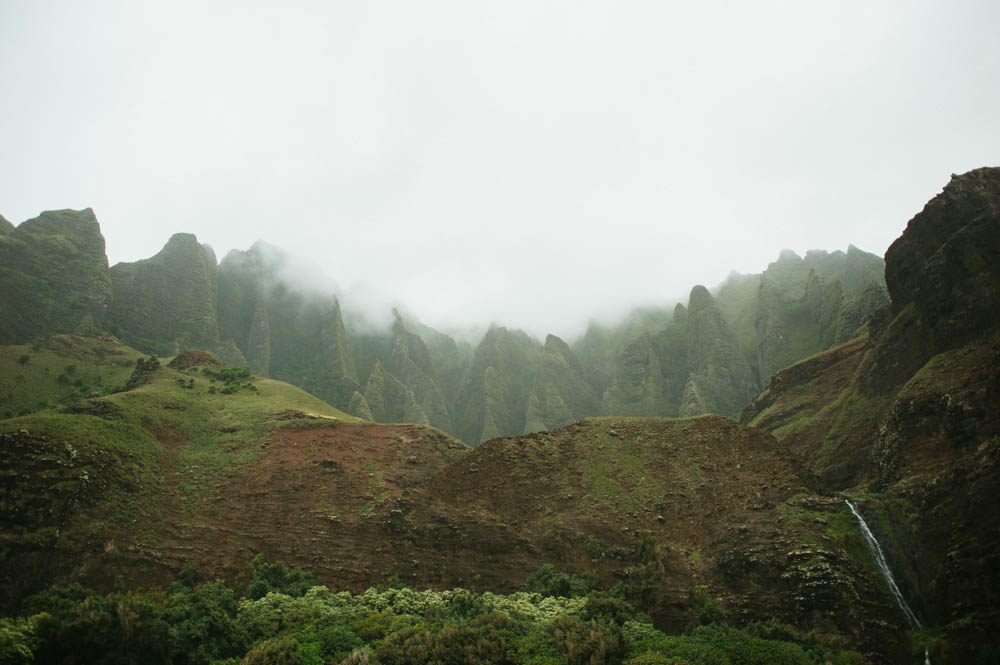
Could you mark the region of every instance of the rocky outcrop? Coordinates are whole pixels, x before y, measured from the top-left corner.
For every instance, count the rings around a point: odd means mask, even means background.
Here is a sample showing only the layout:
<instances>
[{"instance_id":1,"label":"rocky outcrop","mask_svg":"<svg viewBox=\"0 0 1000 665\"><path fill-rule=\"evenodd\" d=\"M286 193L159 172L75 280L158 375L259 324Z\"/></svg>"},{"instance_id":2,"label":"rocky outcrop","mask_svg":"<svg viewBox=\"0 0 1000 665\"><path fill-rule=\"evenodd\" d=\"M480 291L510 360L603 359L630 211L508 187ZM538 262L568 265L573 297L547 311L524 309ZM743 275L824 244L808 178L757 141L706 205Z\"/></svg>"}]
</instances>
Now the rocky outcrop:
<instances>
[{"instance_id":1,"label":"rocky outcrop","mask_svg":"<svg viewBox=\"0 0 1000 665\"><path fill-rule=\"evenodd\" d=\"M261 302L254 309L254 314L249 328L246 355L249 367L252 373L262 376L269 376L270 366L270 332L267 311Z\"/></svg>"},{"instance_id":2,"label":"rocky outcrop","mask_svg":"<svg viewBox=\"0 0 1000 665\"><path fill-rule=\"evenodd\" d=\"M738 342L730 329L713 297L703 286L696 286L691 292L687 309L686 337L687 341L687 379L678 412L681 417L712 413L735 417L743 407L759 390L756 378L742 356Z\"/></svg>"},{"instance_id":3,"label":"rocky outcrop","mask_svg":"<svg viewBox=\"0 0 1000 665\"><path fill-rule=\"evenodd\" d=\"M558 336L548 335L546 339L528 397L525 415L525 433L557 428L583 417L600 413L600 403L590 383L586 380L584 368L571 348Z\"/></svg>"},{"instance_id":4,"label":"rocky outcrop","mask_svg":"<svg viewBox=\"0 0 1000 665\"><path fill-rule=\"evenodd\" d=\"M702 286L696 286L691 293L687 307L678 306L669 325L658 335L645 334L626 349L616 362L611 386L604 396L605 412L625 415L662 416L689 416L713 413L734 417L757 391L756 377L746 361L740 345L711 294Z\"/></svg>"},{"instance_id":5,"label":"rocky outcrop","mask_svg":"<svg viewBox=\"0 0 1000 665\"><path fill-rule=\"evenodd\" d=\"M1000 285L1000 168L981 168L956 177L909 222L903 235L892 244L886 254L886 282L892 302L891 314L881 320L878 332L883 341L865 376L865 389L873 391L882 391L901 384L935 354L960 345L996 328Z\"/></svg>"},{"instance_id":6,"label":"rocky outcrop","mask_svg":"<svg viewBox=\"0 0 1000 665\"><path fill-rule=\"evenodd\" d=\"M147 359L137 358L135 369L125 385L125 390L132 390L151 381L153 376L160 366L158 358L154 355Z\"/></svg>"}]
</instances>

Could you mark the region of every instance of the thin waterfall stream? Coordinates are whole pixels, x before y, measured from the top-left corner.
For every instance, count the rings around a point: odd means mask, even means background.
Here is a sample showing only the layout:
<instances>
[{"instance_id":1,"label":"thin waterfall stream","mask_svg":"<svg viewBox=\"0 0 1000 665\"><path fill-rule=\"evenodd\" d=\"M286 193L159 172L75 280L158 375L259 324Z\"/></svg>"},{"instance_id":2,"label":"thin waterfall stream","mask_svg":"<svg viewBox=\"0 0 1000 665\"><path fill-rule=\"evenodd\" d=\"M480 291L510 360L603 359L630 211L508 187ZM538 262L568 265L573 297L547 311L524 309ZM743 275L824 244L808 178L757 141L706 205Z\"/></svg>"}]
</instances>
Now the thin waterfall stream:
<instances>
[{"instance_id":1,"label":"thin waterfall stream","mask_svg":"<svg viewBox=\"0 0 1000 665\"><path fill-rule=\"evenodd\" d=\"M912 630L924 630L923 625L904 598L892 574L880 545L864 519L851 501L844 499L858 522L864 540L874 560L879 571L887 583L891 593L902 610ZM929 649L925 648L925 665L930 665Z\"/></svg>"}]
</instances>

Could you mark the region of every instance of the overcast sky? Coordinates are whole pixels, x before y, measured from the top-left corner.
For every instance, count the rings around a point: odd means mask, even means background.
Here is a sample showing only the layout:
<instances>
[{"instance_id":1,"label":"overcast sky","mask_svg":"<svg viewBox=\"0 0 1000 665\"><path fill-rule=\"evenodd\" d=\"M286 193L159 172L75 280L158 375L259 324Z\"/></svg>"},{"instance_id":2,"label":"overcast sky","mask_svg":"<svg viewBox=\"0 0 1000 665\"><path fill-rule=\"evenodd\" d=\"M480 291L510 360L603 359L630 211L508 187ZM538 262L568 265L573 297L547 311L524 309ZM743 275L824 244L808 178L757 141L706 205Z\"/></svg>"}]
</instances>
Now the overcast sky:
<instances>
[{"instance_id":1,"label":"overcast sky","mask_svg":"<svg viewBox=\"0 0 1000 665\"><path fill-rule=\"evenodd\" d=\"M111 264L152 256L173 232L192 232L223 256L260 238L313 261L344 288L361 285L374 304L397 298L429 324L497 322L572 337L588 317L683 296L695 283L718 284L730 271L759 272L784 249L846 249L849 242L880 255L952 174L1000 162L1000 1L610 2L565 1L187 2L0 0L0 213L16 224L47 209L93 207L103 228Z\"/></svg>"}]
</instances>

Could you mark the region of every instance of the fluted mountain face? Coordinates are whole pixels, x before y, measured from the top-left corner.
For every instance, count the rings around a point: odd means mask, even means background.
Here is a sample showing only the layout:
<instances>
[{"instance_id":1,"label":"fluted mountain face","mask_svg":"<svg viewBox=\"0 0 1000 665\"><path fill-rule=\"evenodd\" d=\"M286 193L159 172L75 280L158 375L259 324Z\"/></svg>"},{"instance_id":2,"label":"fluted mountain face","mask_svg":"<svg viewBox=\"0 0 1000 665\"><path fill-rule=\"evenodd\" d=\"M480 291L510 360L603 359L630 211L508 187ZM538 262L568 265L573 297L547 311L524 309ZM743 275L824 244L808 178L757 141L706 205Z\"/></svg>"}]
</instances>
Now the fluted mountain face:
<instances>
[{"instance_id":1,"label":"fluted mountain face","mask_svg":"<svg viewBox=\"0 0 1000 665\"><path fill-rule=\"evenodd\" d=\"M109 316L110 330L126 343L136 348L163 355L171 355L187 349L215 349L220 342L216 306L218 290L216 257L209 246L200 244L193 234L179 233L172 236L160 252L151 258L130 263L118 263L110 269L113 295Z\"/></svg>"},{"instance_id":2,"label":"fluted mountain face","mask_svg":"<svg viewBox=\"0 0 1000 665\"><path fill-rule=\"evenodd\" d=\"M391 334L391 349L387 357L385 368L376 360L376 370L370 374L368 386L372 386L372 378L378 373L387 373L405 389L400 402L394 406L394 412L400 415L395 421L412 423L429 424L449 432L453 431L453 425L448 406L436 380L436 374L428 348L419 336L408 331L401 317L396 312ZM375 407L366 387L365 398L375 414ZM376 416L376 420L394 423L392 419Z\"/></svg>"},{"instance_id":3,"label":"fluted mountain face","mask_svg":"<svg viewBox=\"0 0 1000 665\"><path fill-rule=\"evenodd\" d=\"M597 394L586 379L583 365L569 346L556 335L548 335L542 350L537 370L528 395L525 410L524 434L557 428L570 423L584 415L600 413L601 404Z\"/></svg>"},{"instance_id":4,"label":"fluted mountain face","mask_svg":"<svg viewBox=\"0 0 1000 665\"><path fill-rule=\"evenodd\" d=\"M679 408L679 415L683 417L713 413L735 417L759 390L756 377L741 355L738 341L723 316L715 300L704 286L695 286L689 299L686 329L688 376Z\"/></svg>"},{"instance_id":5,"label":"fluted mountain face","mask_svg":"<svg viewBox=\"0 0 1000 665\"><path fill-rule=\"evenodd\" d=\"M290 259L285 253L259 242L247 252L231 252L219 266L220 326L223 336L234 340L253 371L294 384L340 408L346 407L360 387L339 303L334 297L297 288L281 277Z\"/></svg>"},{"instance_id":6,"label":"fluted mountain face","mask_svg":"<svg viewBox=\"0 0 1000 665\"><path fill-rule=\"evenodd\" d=\"M657 335L645 334L628 347L616 364L612 385L605 395L604 404L606 412L640 416L688 416L713 413L734 417L757 392L757 379L742 355L739 343L712 295L702 286L696 286L691 293L687 307L678 305L669 325Z\"/></svg>"},{"instance_id":7,"label":"fluted mountain face","mask_svg":"<svg viewBox=\"0 0 1000 665\"><path fill-rule=\"evenodd\" d=\"M540 358L540 349L537 342L521 331L511 331L504 327L495 326L489 330L477 348L459 394L456 406L458 436L465 441L479 443L507 432L524 432L528 392Z\"/></svg>"},{"instance_id":8,"label":"fluted mountain face","mask_svg":"<svg viewBox=\"0 0 1000 665\"><path fill-rule=\"evenodd\" d=\"M638 307L614 325L595 323L572 345L551 334L542 342L518 330L493 325L475 345L454 338L396 311L389 324L374 324L360 311L342 308L332 285L320 287L288 253L259 241L246 251L233 250L217 266L214 252L190 234L174 234L157 256L107 269L103 240L92 211L47 213L18 227L0 223L0 252L4 252L5 287L10 295L0 305L11 308L0 324L9 342L61 331L98 332L107 329L141 352L169 355L196 349L209 350L231 365L249 367L254 374L289 382L354 415L384 422L428 423L475 445L497 436L519 435L555 428L588 416L619 415L672 417L713 413L735 418L763 384L782 367L851 338L886 301L881 259L851 247L845 252L808 252L804 258L786 251L760 275L731 275L714 294L702 286L694 287L686 305Z\"/></svg>"},{"instance_id":9,"label":"fluted mountain face","mask_svg":"<svg viewBox=\"0 0 1000 665\"><path fill-rule=\"evenodd\" d=\"M0 220L0 281L4 293L0 300L0 344L21 343L43 335L64 332L79 332L89 334L105 329L107 310L111 297L111 284L105 252L105 241L93 212L90 208L79 211L65 210L44 212L40 216L22 223L16 228L5 219Z\"/></svg>"},{"instance_id":10,"label":"fluted mountain face","mask_svg":"<svg viewBox=\"0 0 1000 665\"><path fill-rule=\"evenodd\" d=\"M765 383L780 369L800 359L853 337L860 326L879 308L888 302L883 275L885 262L852 246L847 253L811 251L803 258L787 250L762 273L756 303L755 329L757 368L761 380Z\"/></svg>"},{"instance_id":11,"label":"fluted mountain face","mask_svg":"<svg viewBox=\"0 0 1000 665\"><path fill-rule=\"evenodd\" d=\"M777 370L857 335L871 316L888 302L882 271L883 261L852 246L845 252L809 251L804 259L787 249L760 275L731 275L718 289L715 297L701 285L692 290L687 307L678 305L671 320L659 331L641 334L616 357L602 396L605 414L648 416L684 416L712 413L735 417ZM593 348L602 331L592 327L578 345L591 357L598 357Z\"/></svg>"},{"instance_id":12,"label":"fluted mountain face","mask_svg":"<svg viewBox=\"0 0 1000 665\"><path fill-rule=\"evenodd\" d=\"M664 329L670 322L673 311L670 307L646 307L633 308L623 320L613 325L592 322L582 337L573 344L573 349L580 361L586 378L591 384L598 395L603 395L610 385L616 359L624 352L629 345L647 333L654 334Z\"/></svg>"}]
</instances>

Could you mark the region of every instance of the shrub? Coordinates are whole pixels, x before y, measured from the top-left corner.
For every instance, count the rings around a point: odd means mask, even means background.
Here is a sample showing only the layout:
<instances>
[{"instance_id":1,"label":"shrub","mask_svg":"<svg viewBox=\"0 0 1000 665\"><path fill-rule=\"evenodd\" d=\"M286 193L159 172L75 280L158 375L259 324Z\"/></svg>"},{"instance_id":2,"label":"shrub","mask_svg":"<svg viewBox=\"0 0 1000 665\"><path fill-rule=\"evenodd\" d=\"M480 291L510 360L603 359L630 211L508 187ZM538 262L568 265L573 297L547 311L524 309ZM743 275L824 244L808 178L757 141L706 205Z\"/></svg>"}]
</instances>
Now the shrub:
<instances>
[{"instance_id":1,"label":"shrub","mask_svg":"<svg viewBox=\"0 0 1000 665\"><path fill-rule=\"evenodd\" d=\"M584 596L596 588L597 584L597 574L590 570L578 576L569 574L556 570L552 564L545 564L527 577L522 587L523 591L538 593L543 596L560 597L573 597Z\"/></svg>"},{"instance_id":2,"label":"shrub","mask_svg":"<svg viewBox=\"0 0 1000 665\"><path fill-rule=\"evenodd\" d=\"M283 636L272 640L267 640L250 650L242 660L240 665L303 665L303 661L299 653L299 646L291 637Z\"/></svg>"},{"instance_id":3,"label":"shrub","mask_svg":"<svg viewBox=\"0 0 1000 665\"><path fill-rule=\"evenodd\" d=\"M289 570L281 563L270 564L265 561L263 555L259 554L251 561L252 577L246 597L253 600L259 599L270 593L279 593L295 597L300 597L317 584L311 574L299 567Z\"/></svg>"},{"instance_id":4,"label":"shrub","mask_svg":"<svg viewBox=\"0 0 1000 665\"><path fill-rule=\"evenodd\" d=\"M621 627L615 624L607 624L593 620L583 622L567 617L561 617L550 623L549 630L567 661L568 665L594 665L620 663L626 652L626 645Z\"/></svg>"}]
</instances>

